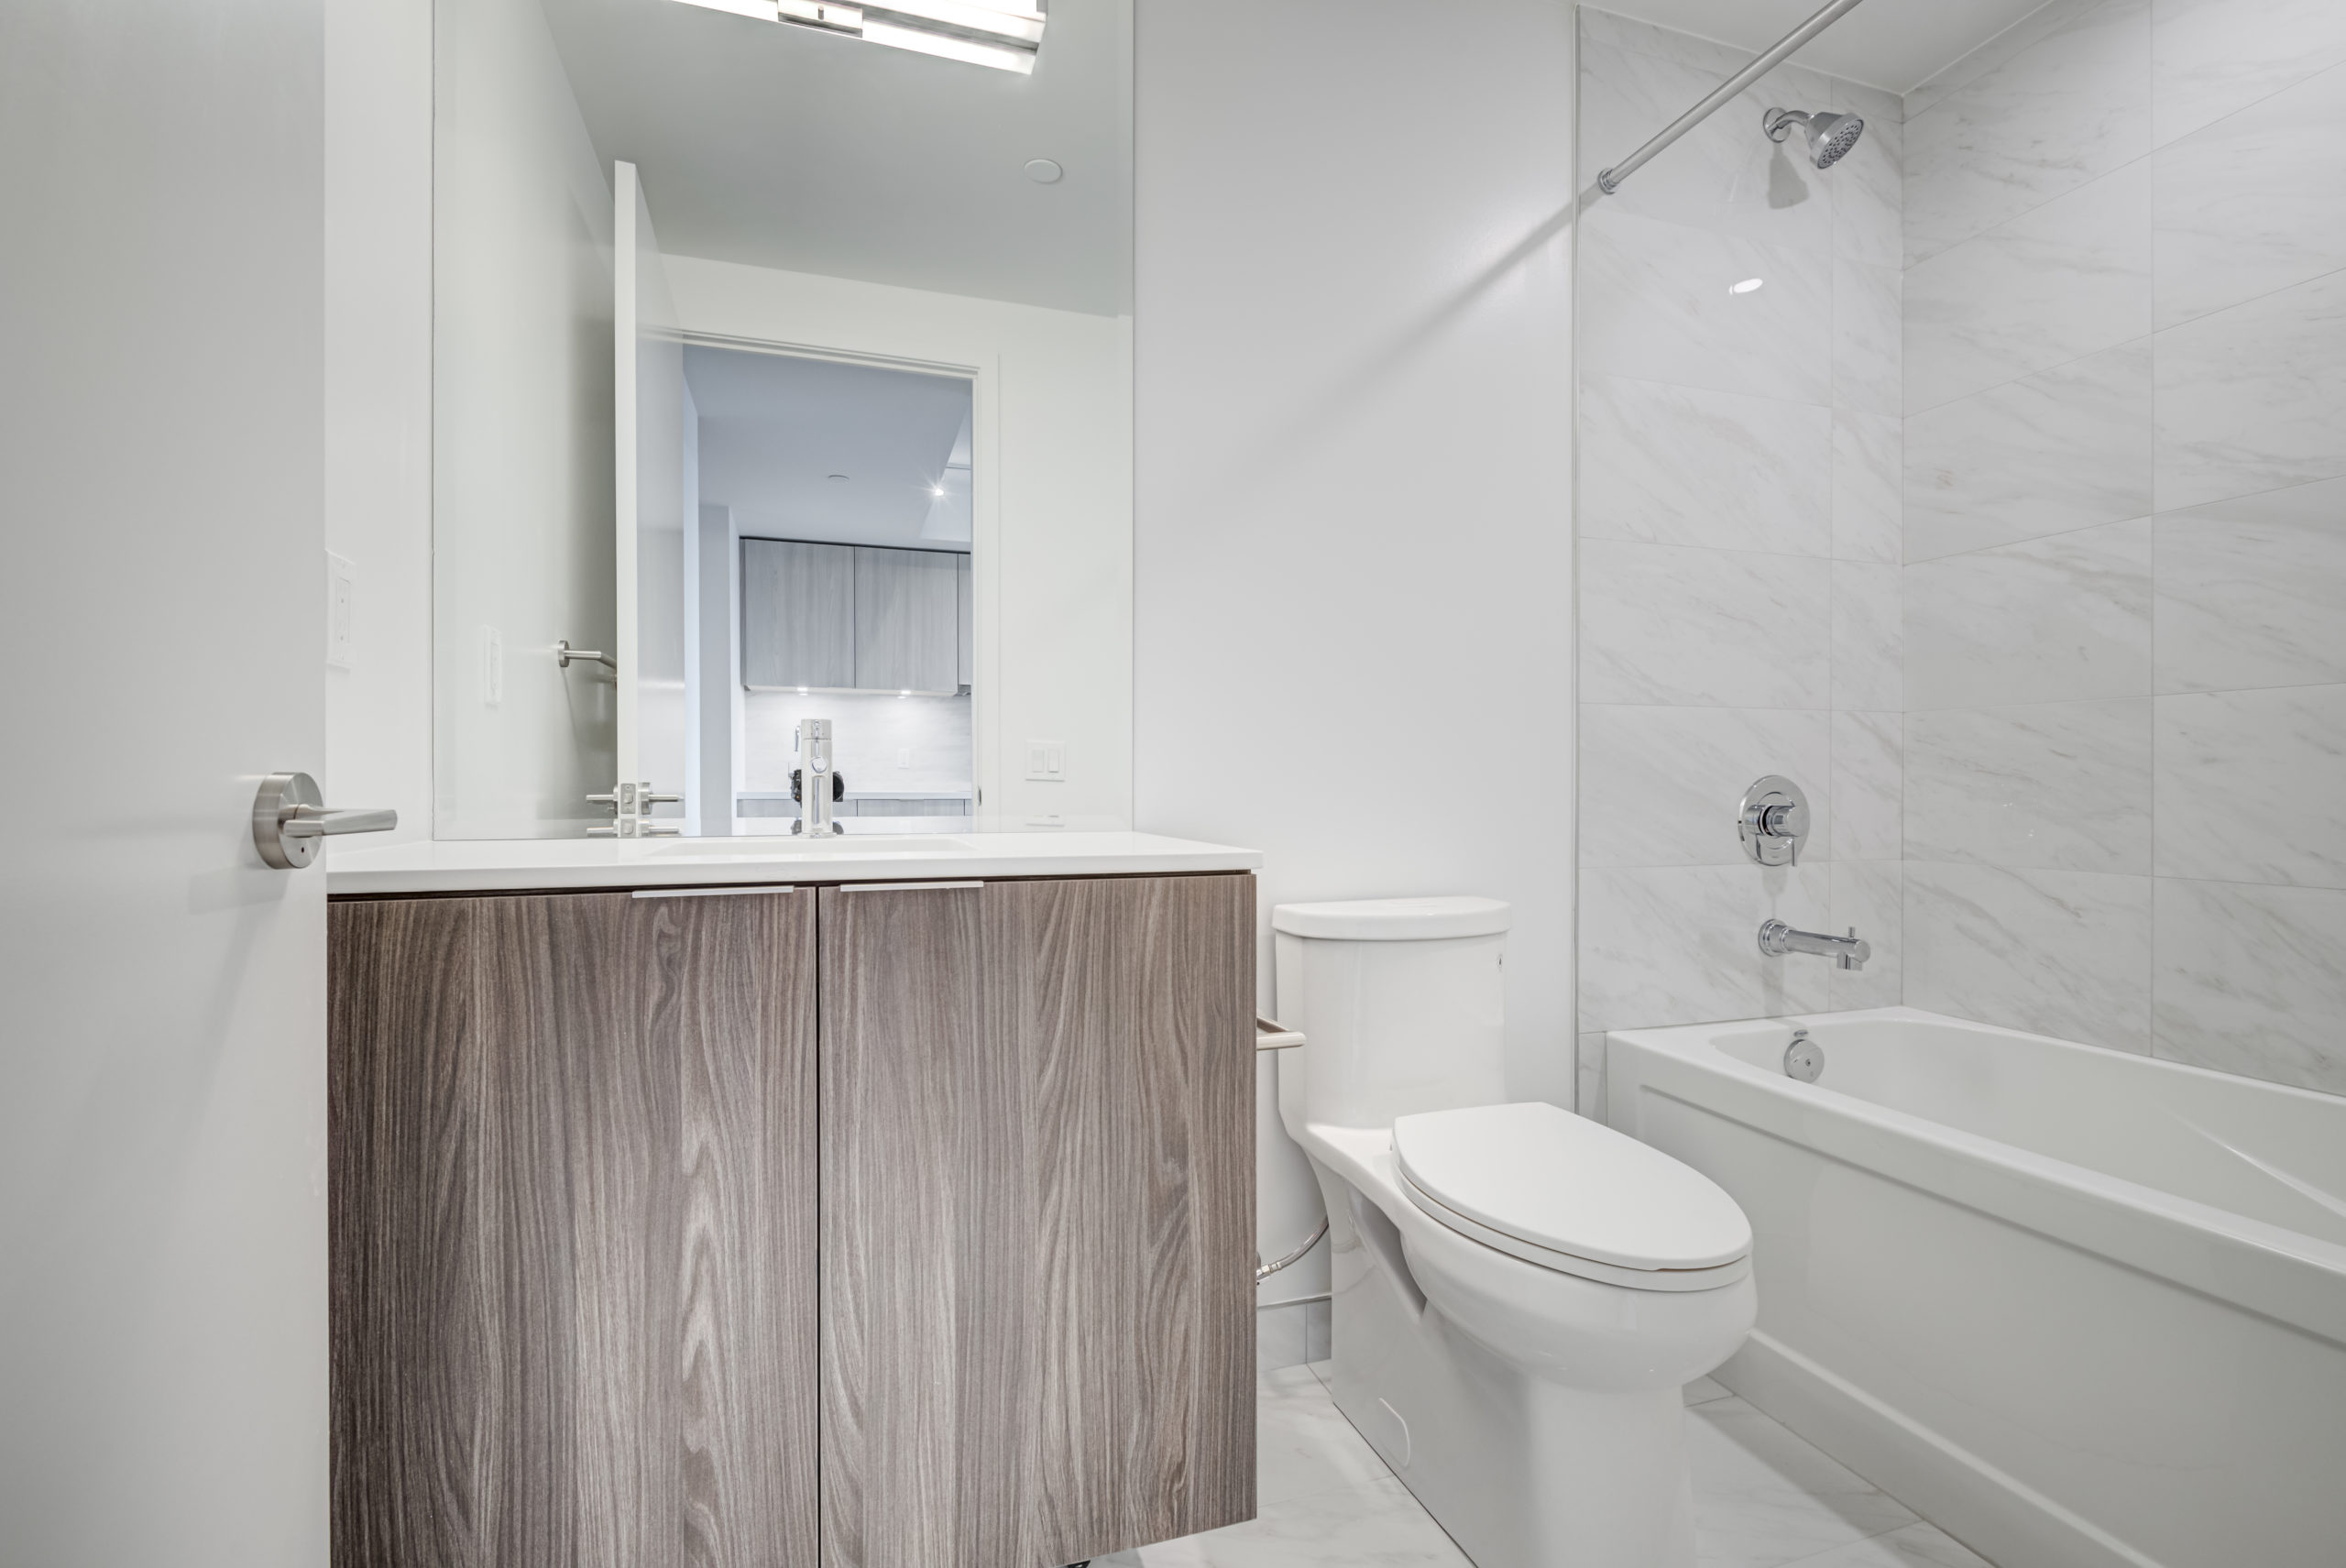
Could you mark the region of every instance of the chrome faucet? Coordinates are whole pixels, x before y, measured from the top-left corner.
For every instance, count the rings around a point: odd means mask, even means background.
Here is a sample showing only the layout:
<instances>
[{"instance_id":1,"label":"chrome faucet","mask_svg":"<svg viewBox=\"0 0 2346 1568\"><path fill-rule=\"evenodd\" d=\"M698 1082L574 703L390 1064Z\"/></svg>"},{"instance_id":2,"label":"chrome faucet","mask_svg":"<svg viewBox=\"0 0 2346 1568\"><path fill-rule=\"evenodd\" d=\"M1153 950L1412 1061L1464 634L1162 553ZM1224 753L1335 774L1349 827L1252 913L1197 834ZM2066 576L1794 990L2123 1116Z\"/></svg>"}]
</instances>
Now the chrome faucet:
<instances>
[{"instance_id":1,"label":"chrome faucet","mask_svg":"<svg viewBox=\"0 0 2346 1568\"><path fill-rule=\"evenodd\" d=\"M795 835L829 837L845 831L835 820L834 802L842 792L832 754L832 720L805 718L798 726L798 747L801 767L794 774L793 784L800 804L800 816L793 829Z\"/></svg>"},{"instance_id":2,"label":"chrome faucet","mask_svg":"<svg viewBox=\"0 0 2346 1568\"><path fill-rule=\"evenodd\" d=\"M1860 970L1870 956L1869 943L1858 938L1853 926L1846 938L1803 931L1773 917L1762 923L1758 931L1759 948L1764 955L1776 956L1797 952L1836 959L1839 967L1846 970Z\"/></svg>"}]
</instances>

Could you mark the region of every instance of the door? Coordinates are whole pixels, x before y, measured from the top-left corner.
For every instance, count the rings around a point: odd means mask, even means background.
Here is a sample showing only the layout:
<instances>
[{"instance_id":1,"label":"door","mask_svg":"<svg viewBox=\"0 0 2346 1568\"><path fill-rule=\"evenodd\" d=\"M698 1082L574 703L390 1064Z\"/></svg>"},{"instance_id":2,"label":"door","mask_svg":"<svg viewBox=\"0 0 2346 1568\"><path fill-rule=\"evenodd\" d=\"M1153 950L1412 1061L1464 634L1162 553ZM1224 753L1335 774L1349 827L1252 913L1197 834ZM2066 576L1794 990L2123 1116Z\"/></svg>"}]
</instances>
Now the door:
<instances>
[{"instance_id":1,"label":"door","mask_svg":"<svg viewBox=\"0 0 2346 1568\"><path fill-rule=\"evenodd\" d=\"M687 458L682 338L647 201L634 164L614 164L614 302L618 699L616 729L619 781L649 783L656 794L681 797L654 806L652 816L682 819L690 744L686 674L688 644L686 518L697 519L696 475Z\"/></svg>"},{"instance_id":2,"label":"door","mask_svg":"<svg viewBox=\"0 0 2346 1568\"><path fill-rule=\"evenodd\" d=\"M855 686L855 593L856 549L850 545L763 539L741 541L743 592L743 684L753 688L842 689Z\"/></svg>"},{"instance_id":3,"label":"door","mask_svg":"<svg viewBox=\"0 0 2346 1568\"><path fill-rule=\"evenodd\" d=\"M312 1568L325 1558L324 870L270 871L256 856L249 821L260 777L274 770L323 771L322 20L317 0L119 8L18 0L0 7L0 134L13 152L0 183L0 457L8 558L0 575L0 731L38 800L22 804L0 887L0 1559L47 1568Z\"/></svg>"},{"instance_id":4,"label":"door","mask_svg":"<svg viewBox=\"0 0 2346 1568\"><path fill-rule=\"evenodd\" d=\"M815 895L772 889L717 894L598 894L344 902L332 908L334 1560L338 1568L812 1567L816 1553Z\"/></svg>"},{"instance_id":5,"label":"door","mask_svg":"<svg viewBox=\"0 0 2346 1568\"><path fill-rule=\"evenodd\" d=\"M825 1568L1046 1568L1233 1523L1254 1515L1253 1153L1253 877L1238 875L827 889L821 894L822 1478Z\"/></svg>"},{"instance_id":6,"label":"door","mask_svg":"<svg viewBox=\"0 0 2346 1568\"><path fill-rule=\"evenodd\" d=\"M958 686L959 600L957 554L940 552L861 546L855 548L855 686L869 690L950 693Z\"/></svg>"}]
</instances>

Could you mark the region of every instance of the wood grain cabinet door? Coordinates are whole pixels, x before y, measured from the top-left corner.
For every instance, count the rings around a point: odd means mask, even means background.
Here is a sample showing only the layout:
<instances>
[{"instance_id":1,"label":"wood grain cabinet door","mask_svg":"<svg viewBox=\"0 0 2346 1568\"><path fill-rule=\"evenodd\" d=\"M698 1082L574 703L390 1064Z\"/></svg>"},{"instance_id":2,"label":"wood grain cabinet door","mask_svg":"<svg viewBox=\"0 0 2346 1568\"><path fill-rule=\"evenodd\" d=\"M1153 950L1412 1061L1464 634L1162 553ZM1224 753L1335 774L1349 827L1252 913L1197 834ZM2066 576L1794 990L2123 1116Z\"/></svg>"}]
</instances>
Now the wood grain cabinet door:
<instances>
[{"instance_id":1,"label":"wood grain cabinet door","mask_svg":"<svg viewBox=\"0 0 2346 1568\"><path fill-rule=\"evenodd\" d=\"M331 907L330 1116L334 1558L337 1568L807 1568L816 1562L815 897L787 891L731 896L641 897L612 894L348 902Z\"/></svg>"},{"instance_id":2,"label":"wood grain cabinet door","mask_svg":"<svg viewBox=\"0 0 2346 1568\"><path fill-rule=\"evenodd\" d=\"M1253 1135L1254 885L1242 875L1003 883L931 889L825 889L821 903L822 1547L826 1568L1046 1568L1242 1520L1254 1515Z\"/></svg>"}]
</instances>

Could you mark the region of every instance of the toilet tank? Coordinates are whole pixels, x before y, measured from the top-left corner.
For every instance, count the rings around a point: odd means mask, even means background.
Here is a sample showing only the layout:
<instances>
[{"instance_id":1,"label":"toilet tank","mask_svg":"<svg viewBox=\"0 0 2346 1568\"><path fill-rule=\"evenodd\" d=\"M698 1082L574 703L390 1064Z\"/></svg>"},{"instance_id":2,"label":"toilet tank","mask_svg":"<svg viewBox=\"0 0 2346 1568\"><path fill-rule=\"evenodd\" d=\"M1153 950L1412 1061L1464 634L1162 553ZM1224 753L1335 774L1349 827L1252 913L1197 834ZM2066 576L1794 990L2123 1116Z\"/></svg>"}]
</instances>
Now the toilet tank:
<instances>
[{"instance_id":1,"label":"toilet tank","mask_svg":"<svg viewBox=\"0 0 2346 1568\"><path fill-rule=\"evenodd\" d=\"M1503 966L1510 905L1486 897L1435 897L1283 905L1273 909L1278 1021L1306 1036L1306 1045L1278 1054L1281 1117L1291 1132L1305 1122L1381 1130L1403 1114L1503 1102Z\"/></svg>"}]
</instances>

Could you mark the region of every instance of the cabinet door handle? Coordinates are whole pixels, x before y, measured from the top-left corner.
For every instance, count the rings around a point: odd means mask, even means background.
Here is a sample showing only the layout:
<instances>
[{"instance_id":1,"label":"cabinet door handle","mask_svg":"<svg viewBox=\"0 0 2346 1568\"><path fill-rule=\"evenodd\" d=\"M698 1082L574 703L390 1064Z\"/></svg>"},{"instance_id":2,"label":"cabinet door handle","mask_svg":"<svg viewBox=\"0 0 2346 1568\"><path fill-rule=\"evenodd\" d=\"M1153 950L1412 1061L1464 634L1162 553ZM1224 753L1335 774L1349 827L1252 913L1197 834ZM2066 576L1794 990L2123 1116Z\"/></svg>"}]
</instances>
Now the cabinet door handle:
<instances>
[{"instance_id":1,"label":"cabinet door handle","mask_svg":"<svg viewBox=\"0 0 2346 1568\"><path fill-rule=\"evenodd\" d=\"M934 891L978 889L985 885L982 881L958 881L954 882L926 882L879 883L840 885L838 891L844 894L893 891Z\"/></svg>"}]
</instances>

